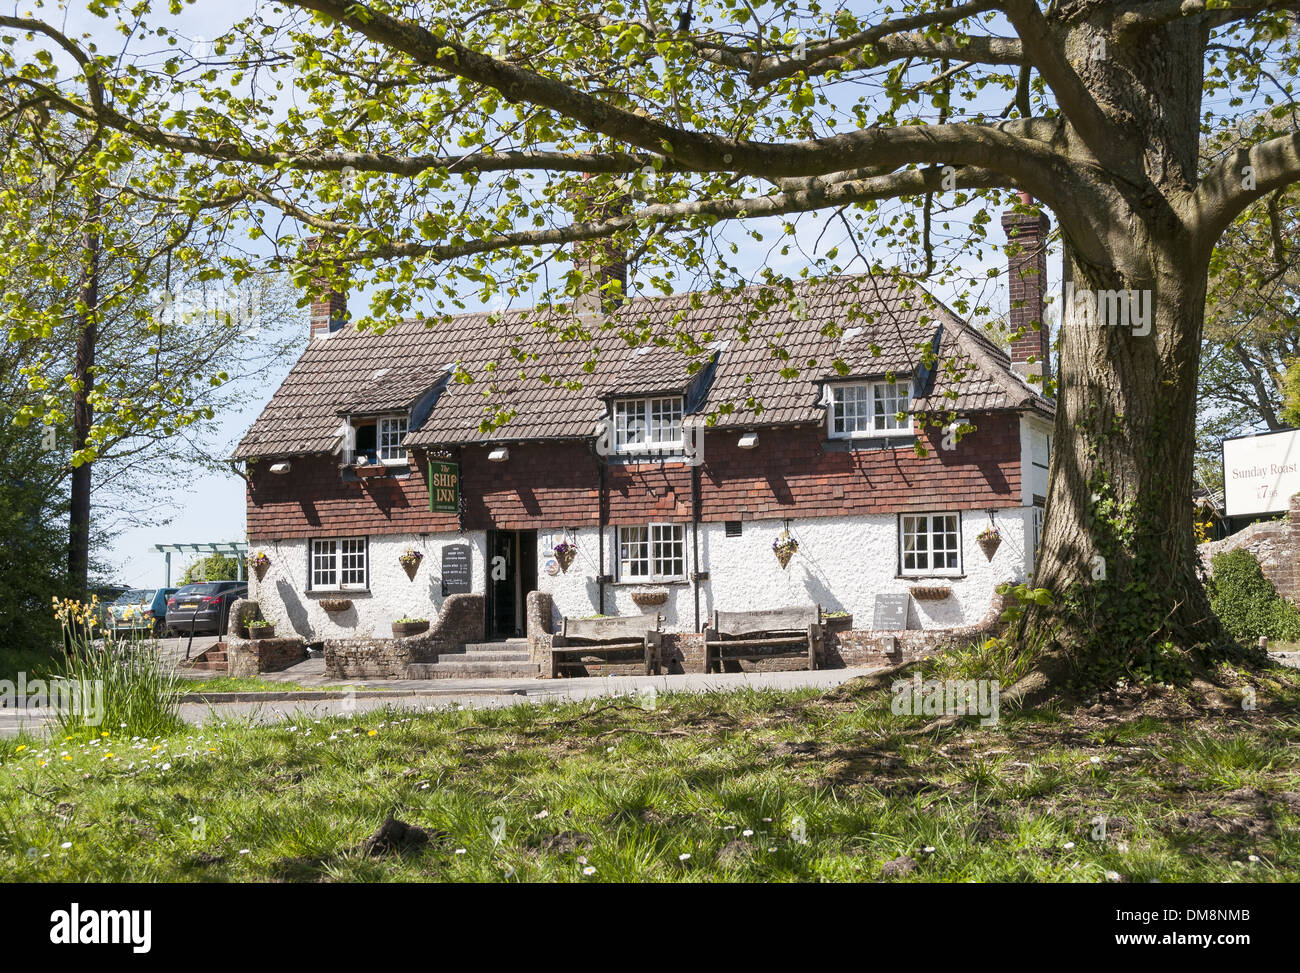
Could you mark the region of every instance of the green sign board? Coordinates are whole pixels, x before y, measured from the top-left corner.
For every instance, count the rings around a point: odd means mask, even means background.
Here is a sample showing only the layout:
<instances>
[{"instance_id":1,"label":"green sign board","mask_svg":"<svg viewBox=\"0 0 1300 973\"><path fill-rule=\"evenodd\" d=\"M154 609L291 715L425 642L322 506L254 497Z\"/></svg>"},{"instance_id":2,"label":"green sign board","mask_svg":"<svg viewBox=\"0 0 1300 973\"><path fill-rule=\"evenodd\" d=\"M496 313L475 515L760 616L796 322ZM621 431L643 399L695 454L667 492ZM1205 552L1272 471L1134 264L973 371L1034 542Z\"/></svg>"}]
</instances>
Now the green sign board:
<instances>
[{"instance_id":1,"label":"green sign board","mask_svg":"<svg viewBox=\"0 0 1300 973\"><path fill-rule=\"evenodd\" d=\"M429 482L430 512L455 514L459 512L460 486L459 464L452 462L429 460Z\"/></svg>"}]
</instances>

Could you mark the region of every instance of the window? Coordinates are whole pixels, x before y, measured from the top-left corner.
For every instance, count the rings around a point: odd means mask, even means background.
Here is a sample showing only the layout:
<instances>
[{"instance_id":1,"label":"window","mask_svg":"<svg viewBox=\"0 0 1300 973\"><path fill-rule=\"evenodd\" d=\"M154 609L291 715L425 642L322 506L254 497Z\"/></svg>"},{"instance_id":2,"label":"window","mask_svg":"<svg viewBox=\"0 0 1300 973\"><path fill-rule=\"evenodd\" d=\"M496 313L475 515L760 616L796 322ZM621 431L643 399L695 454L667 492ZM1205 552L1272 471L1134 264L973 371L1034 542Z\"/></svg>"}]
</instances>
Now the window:
<instances>
[{"instance_id":1,"label":"window","mask_svg":"<svg viewBox=\"0 0 1300 973\"><path fill-rule=\"evenodd\" d=\"M408 422L407 417L386 417L380 419L378 423L378 457L383 462L390 463L406 464L406 452L401 443L407 432Z\"/></svg>"},{"instance_id":2,"label":"window","mask_svg":"<svg viewBox=\"0 0 1300 973\"><path fill-rule=\"evenodd\" d=\"M615 452L642 452L682 448L683 399L679 396L616 401L613 406Z\"/></svg>"},{"instance_id":3,"label":"window","mask_svg":"<svg viewBox=\"0 0 1300 973\"><path fill-rule=\"evenodd\" d=\"M877 382L834 385L830 387L829 435L834 438L884 436L911 433L911 418L906 413L910 405L910 384L907 379L894 382ZM900 420L899 413L905 413Z\"/></svg>"},{"instance_id":4,"label":"window","mask_svg":"<svg viewBox=\"0 0 1300 973\"><path fill-rule=\"evenodd\" d=\"M743 525L741 521L726 521L724 530L726 537L737 537L742 536L743 529Z\"/></svg>"},{"instance_id":5,"label":"window","mask_svg":"<svg viewBox=\"0 0 1300 973\"><path fill-rule=\"evenodd\" d=\"M961 574L960 517L955 513L904 515L900 519L901 574Z\"/></svg>"},{"instance_id":6,"label":"window","mask_svg":"<svg viewBox=\"0 0 1300 973\"><path fill-rule=\"evenodd\" d=\"M312 541L311 566L311 589L318 590L366 589L367 585L367 556L366 537L320 540Z\"/></svg>"},{"instance_id":7,"label":"window","mask_svg":"<svg viewBox=\"0 0 1300 973\"><path fill-rule=\"evenodd\" d=\"M639 580L652 581L677 580L685 577L685 545L684 526L679 524L652 524L643 526L618 527L619 580Z\"/></svg>"}]
</instances>

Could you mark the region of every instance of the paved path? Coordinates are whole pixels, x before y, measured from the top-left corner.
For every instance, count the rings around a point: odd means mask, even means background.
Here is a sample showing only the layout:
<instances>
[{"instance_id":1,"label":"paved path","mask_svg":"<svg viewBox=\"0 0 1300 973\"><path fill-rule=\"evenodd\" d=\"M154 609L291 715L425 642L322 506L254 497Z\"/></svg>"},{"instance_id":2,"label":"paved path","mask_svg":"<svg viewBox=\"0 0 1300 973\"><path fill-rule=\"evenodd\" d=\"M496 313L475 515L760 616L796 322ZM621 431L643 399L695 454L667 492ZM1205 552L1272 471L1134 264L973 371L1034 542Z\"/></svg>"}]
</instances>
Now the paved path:
<instances>
[{"instance_id":1,"label":"paved path","mask_svg":"<svg viewBox=\"0 0 1300 973\"><path fill-rule=\"evenodd\" d=\"M874 670L866 668L760 673L692 674L669 676L587 677L558 680L515 679L365 680L354 685L389 690L386 694L332 692L330 699L182 703L180 713L187 723L197 724L226 719L252 719L266 724L292 718L318 718L325 715L355 714L388 706L404 710L425 711L453 708L494 708L554 701L565 702L623 695L636 696L649 706L655 695L672 692L736 691L740 689L787 690L803 688L829 689ZM23 727L34 731L51 720L47 711L0 710L0 736L13 736Z\"/></svg>"}]
</instances>

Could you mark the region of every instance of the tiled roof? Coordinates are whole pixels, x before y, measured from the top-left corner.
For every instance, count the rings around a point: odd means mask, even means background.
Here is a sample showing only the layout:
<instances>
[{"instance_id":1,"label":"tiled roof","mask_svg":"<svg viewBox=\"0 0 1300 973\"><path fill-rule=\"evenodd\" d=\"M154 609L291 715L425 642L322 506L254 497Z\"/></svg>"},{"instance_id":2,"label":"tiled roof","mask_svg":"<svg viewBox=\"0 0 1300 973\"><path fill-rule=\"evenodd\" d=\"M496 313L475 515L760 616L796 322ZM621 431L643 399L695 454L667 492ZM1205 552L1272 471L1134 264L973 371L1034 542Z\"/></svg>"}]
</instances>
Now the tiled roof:
<instances>
[{"instance_id":1,"label":"tiled roof","mask_svg":"<svg viewBox=\"0 0 1300 973\"><path fill-rule=\"evenodd\" d=\"M543 324L532 311L465 314L437 321L409 320L379 335L347 326L328 338L314 338L234 453L237 459L328 452L338 447L341 416L405 411L439 383L446 383L426 420L405 439L409 446L590 437L604 413L602 396L684 391L693 380L708 379L707 396L700 408L724 426L768 426L822 421L822 383L833 378L922 372L926 348L941 334L933 381L919 391L913 409L973 411L1033 408L1050 413L1051 405L1012 371L1006 354L917 287L904 294L891 283L864 277L836 277L797 284L792 290L755 286L735 295L703 292L632 300L618 310L609 326L601 315ZM509 417L503 427L483 431L484 422ZM701 374L716 359L713 375Z\"/></svg>"}]
</instances>

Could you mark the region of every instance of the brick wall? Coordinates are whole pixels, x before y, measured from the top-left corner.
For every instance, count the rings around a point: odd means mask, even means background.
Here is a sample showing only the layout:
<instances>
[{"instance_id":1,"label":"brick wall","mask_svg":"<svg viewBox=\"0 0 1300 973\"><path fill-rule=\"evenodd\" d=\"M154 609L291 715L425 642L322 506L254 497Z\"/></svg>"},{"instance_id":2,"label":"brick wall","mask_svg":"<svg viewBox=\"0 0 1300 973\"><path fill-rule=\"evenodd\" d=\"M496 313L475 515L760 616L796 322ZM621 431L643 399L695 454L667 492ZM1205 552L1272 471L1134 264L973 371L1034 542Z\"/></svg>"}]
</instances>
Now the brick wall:
<instances>
[{"instance_id":1,"label":"brick wall","mask_svg":"<svg viewBox=\"0 0 1300 973\"><path fill-rule=\"evenodd\" d=\"M1212 571L1212 557L1217 554L1241 548L1249 549L1259 562L1263 573L1274 585L1281 596L1300 606L1300 493L1290 498L1288 516L1282 520L1255 523L1224 539L1200 545L1199 550L1206 572Z\"/></svg>"},{"instance_id":2,"label":"brick wall","mask_svg":"<svg viewBox=\"0 0 1300 973\"><path fill-rule=\"evenodd\" d=\"M702 520L714 521L895 512L908 509L1005 507L1020 505L1020 418L1014 414L983 414L970 417L977 429L951 450L940 449L939 430L929 430L929 455L919 458L911 447L835 449L819 425L761 428L756 449L740 450L737 430L708 432L700 481ZM276 538L455 531L461 526L456 515L429 513L425 465L409 476L343 481L334 457L295 457L290 474L270 474L265 463L253 465L248 493L247 528L251 542ZM512 444L508 461L489 463L485 447L468 447L460 451L466 530L594 526L600 521L598 459L587 442ZM644 463L606 466L606 522L689 521L691 470L684 464Z\"/></svg>"}]
</instances>

